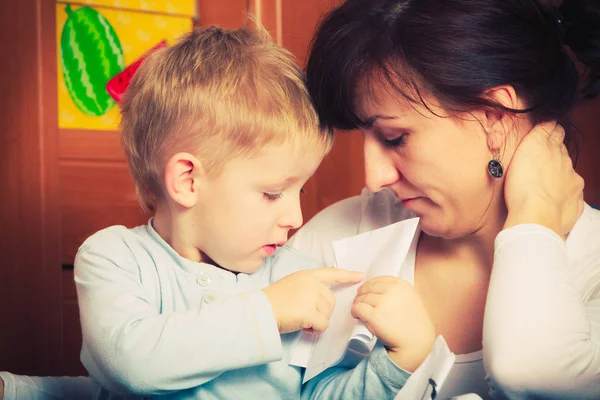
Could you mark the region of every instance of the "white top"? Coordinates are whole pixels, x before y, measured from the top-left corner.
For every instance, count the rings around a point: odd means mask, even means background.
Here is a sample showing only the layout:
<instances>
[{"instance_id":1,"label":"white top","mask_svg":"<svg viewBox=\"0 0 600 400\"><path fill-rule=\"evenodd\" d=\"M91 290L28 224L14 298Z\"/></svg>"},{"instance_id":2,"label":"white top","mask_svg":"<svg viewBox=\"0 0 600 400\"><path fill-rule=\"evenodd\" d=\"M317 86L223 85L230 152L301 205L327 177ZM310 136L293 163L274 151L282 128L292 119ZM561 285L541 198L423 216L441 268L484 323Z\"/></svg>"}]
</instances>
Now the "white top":
<instances>
[{"instance_id":1,"label":"white top","mask_svg":"<svg viewBox=\"0 0 600 400\"><path fill-rule=\"evenodd\" d=\"M484 326L484 351L457 356L455 365L437 399L468 393L476 393L485 399L499 393L499 387L512 398L526 398L528 394L553 393L559 398L600 398L600 213L586 205L584 213L565 242L549 229L536 225L520 225L501 232L496 239L494 266L489 289ZM390 191L372 193L365 189L360 196L348 198L325 209L305 225L290 241L291 246L320 260L327 266L334 265L332 241L379 228L415 216L412 212L403 208ZM413 283L416 246L415 240L403 267L401 277ZM490 374L486 379L483 358ZM494 382L490 394L487 382Z\"/></svg>"}]
</instances>

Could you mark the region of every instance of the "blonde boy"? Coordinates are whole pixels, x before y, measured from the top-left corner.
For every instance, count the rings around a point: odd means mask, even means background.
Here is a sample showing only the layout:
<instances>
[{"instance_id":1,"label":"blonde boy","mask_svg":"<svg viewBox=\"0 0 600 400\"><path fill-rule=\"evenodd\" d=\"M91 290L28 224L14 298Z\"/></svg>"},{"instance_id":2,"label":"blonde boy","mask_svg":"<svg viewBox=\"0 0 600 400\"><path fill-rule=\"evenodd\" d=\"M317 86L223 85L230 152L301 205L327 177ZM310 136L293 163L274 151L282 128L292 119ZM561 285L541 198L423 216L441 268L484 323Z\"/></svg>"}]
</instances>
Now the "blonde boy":
<instances>
[{"instance_id":1,"label":"blonde boy","mask_svg":"<svg viewBox=\"0 0 600 400\"><path fill-rule=\"evenodd\" d=\"M302 224L299 196L303 187L332 145L331 133L321 130L303 82L303 75L288 52L272 43L264 34L242 29L233 32L210 26L191 33L174 46L156 52L141 65L124 97L122 107L122 142L143 207L154 214L147 225L131 229L120 226L109 227L88 238L80 248L74 264L83 335L82 362L90 374L96 398L139 398L164 394L171 398L231 399L356 398L364 397L391 398L403 382L389 377L406 377L389 359L364 363L353 370L323 373L302 390L302 369L288 365L298 330L324 331L336 301L328 286L337 283L357 283L362 275L332 268L316 268L315 262L284 246L289 232Z\"/></svg>"}]
</instances>

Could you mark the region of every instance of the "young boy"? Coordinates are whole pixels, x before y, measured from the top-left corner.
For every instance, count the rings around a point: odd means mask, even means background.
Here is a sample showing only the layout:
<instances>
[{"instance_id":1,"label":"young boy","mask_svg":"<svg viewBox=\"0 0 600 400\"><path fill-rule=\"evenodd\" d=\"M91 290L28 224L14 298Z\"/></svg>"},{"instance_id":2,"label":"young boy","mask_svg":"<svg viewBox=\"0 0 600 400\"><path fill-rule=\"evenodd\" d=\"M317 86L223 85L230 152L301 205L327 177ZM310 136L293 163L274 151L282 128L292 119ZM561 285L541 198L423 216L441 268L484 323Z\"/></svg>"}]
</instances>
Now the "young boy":
<instances>
[{"instance_id":1,"label":"young boy","mask_svg":"<svg viewBox=\"0 0 600 400\"><path fill-rule=\"evenodd\" d=\"M288 365L299 330L325 331L335 303L329 284L361 282L362 275L333 268L316 268L315 262L284 246L290 230L302 225L299 195L331 146L331 133L321 130L298 68L289 53L259 34L246 30L229 31L210 26L186 35L177 45L155 52L141 65L124 97L122 107L122 141L142 206L154 214L147 225L131 229L114 225L86 239L75 259L75 274L83 335L82 362L90 374L95 398L138 398L162 395L174 398L226 399L355 398L392 398L408 375L388 359L376 358L351 370L325 373L302 388L302 369Z\"/></svg>"}]
</instances>

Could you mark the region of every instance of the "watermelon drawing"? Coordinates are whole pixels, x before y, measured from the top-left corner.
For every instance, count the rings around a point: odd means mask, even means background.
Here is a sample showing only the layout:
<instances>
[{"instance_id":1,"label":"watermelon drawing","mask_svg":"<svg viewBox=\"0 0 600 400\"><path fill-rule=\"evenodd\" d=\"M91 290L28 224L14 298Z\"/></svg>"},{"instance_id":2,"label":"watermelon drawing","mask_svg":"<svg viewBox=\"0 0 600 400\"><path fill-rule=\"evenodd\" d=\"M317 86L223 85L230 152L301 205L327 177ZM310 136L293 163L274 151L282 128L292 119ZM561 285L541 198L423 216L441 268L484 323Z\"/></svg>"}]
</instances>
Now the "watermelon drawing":
<instances>
[{"instance_id":1,"label":"watermelon drawing","mask_svg":"<svg viewBox=\"0 0 600 400\"><path fill-rule=\"evenodd\" d=\"M60 46L62 71L67 89L75 105L84 113L91 116L101 116L111 109L115 103L105 90L105 86L108 80L123 70L124 66L123 51L119 40L112 26L99 12L89 7L81 7L74 11L67 4L65 11L69 16L62 29Z\"/></svg>"},{"instance_id":2,"label":"watermelon drawing","mask_svg":"<svg viewBox=\"0 0 600 400\"><path fill-rule=\"evenodd\" d=\"M153 52L168 45L165 39L153 47L121 72L109 80L106 85L106 89L109 95L119 104L123 95L135 73L145 58L146 58Z\"/></svg>"}]
</instances>

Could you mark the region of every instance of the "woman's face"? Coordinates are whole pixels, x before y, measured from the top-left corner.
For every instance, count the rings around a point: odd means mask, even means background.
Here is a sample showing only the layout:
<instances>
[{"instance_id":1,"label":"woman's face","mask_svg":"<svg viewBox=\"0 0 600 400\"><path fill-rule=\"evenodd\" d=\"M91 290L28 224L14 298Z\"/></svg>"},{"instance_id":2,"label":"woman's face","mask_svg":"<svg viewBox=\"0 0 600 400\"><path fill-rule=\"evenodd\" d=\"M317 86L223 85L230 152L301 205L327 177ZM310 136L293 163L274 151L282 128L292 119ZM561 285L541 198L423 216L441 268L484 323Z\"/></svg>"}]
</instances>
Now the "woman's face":
<instances>
[{"instance_id":1,"label":"woman's face","mask_svg":"<svg viewBox=\"0 0 600 400\"><path fill-rule=\"evenodd\" d=\"M367 187L374 192L387 188L393 191L396 197L402 201L405 207L415 212L421 219L421 227L426 234L450 239L463 237L476 232L490 223L498 225L504 211L502 180L493 179L487 172L487 164L493 156L488 147L487 136L481 123L476 119L477 115L452 116L434 103L428 104L438 117L422 105L412 103L383 85L373 85L369 91L360 85L354 107L359 118L368 123L362 129L364 136L364 151Z\"/></svg>"}]
</instances>

